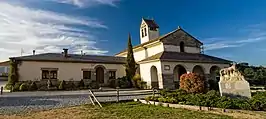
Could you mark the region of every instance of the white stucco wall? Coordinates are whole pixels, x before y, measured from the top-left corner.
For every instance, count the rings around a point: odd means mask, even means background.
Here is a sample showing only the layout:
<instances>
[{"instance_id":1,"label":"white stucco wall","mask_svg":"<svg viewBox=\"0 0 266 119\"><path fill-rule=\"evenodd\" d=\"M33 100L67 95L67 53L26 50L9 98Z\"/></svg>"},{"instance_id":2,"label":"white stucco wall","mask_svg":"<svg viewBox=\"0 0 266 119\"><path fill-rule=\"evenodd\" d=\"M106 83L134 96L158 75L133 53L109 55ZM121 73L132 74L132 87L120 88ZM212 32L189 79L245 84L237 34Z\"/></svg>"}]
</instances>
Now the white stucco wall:
<instances>
[{"instance_id":1,"label":"white stucco wall","mask_svg":"<svg viewBox=\"0 0 266 119\"><path fill-rule=\"evenodd\" d=\"M157 74L158 72L157 76L158 75L159 88L163 88L162 79L162 75L161 71L162 73L161 62L159 61L155 62L151 62L142 64L140 64L140 74L143 81L147 82L147 86L150 87L151 87L151 67L154 66L157 68Z\"/></svg>"},{"instance_id":2,"label":"white stucco wall","mask_svg":"<svg viewBox=\"0 0 266 119\"><path fill-rule=\"evenodd\" d=\"M150 45L145 46L146 48L146 50L143 48L134 49L133 51L134 53L134 57L136 62L140 61L146 58L161 52L164 50L162 43L158 42L160 43L155 43L155 45L152 45L148 46ZM126 52L118 55L115 56L126 57L127 57L127 53Z\"/></svg>"},{"instance_id":3,"label":"white stucco wall","mask_svg":"<svg viewBox=\"0 0 266 119\"><path fill-rule=\"evenodd\" d=\"M158 44L148 47L147 47L146 51L147 49L147 55L148 57L152 56L156 54L164 51L163 44L162 43L158 43Z\"/></svg>"},{"instance_id":4,"label":"white stucco wall","mask_svg":"<svg viewBox=\"0 0 266 119\"><path fill-rule=\"evenodd\" d=\"M180 46L170 45L164 45L163 48L164 46L164 51L176 52L180 52ZM200 48L194 47L185 47L184 51L185 49L185 52L190 53L200 53Z\"/></svg>"},{"instance_id":5,"label":"white stucco wall","mask_svg":"<svg viewBox=\"0 0 266 119\"><path fill-rule=\"evenodd\" d=\"M97 65L101 65L105 67L107 70L105 71L108 71L108 69L116 69L116 78L120 77L125 76L125 72L123 64L111 64L85 63L73 63L55 62L41 62L27 61L23 61L21 65L17 68L19 68L19 79L20 81L33 80L37 78L37 79L41 79L42 77L41 67L42 68L58 68L58 79L61 80L68 80L72 78L74 79L72 80L80 80L83 78L82 69L94 69Z\"/></svg>"}]
</instances>

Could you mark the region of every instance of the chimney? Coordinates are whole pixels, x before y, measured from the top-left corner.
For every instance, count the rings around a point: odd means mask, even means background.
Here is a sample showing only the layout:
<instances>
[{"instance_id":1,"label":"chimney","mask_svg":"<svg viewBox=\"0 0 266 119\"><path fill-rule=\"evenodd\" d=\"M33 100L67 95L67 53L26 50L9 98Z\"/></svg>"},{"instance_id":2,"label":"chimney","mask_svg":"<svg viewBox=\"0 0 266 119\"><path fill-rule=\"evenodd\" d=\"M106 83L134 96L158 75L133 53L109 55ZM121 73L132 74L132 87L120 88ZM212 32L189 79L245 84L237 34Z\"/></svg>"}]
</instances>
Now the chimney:
<instances>
[{"instance_id":1,"label":"chimney","mask_svg":"<svg viewBox=\"0 0 266 119\"><path fill-rule=\"evenodd\" d=\"M33 50L33 55L35 55L35 50Z\"/></svg>"},{"instance_id":2,"label":"chimney","mask_svg":"<svg viewBox=\"0 0 266 119\"><path fill-rule=\"evenodd\" d=\"M83 51L81 49L81 56L83 56Z\"/></svg>"},{"instance_id":3,"label":"chimney","mask_svg":"<svg viewBox=\"0 0 266 119\"><path fill-rule=\"evenodd\" d=\"M64 57L68 57L68 49L63 49L64 53L63 51L63 55Z\"/></svg>"}]
</instances>

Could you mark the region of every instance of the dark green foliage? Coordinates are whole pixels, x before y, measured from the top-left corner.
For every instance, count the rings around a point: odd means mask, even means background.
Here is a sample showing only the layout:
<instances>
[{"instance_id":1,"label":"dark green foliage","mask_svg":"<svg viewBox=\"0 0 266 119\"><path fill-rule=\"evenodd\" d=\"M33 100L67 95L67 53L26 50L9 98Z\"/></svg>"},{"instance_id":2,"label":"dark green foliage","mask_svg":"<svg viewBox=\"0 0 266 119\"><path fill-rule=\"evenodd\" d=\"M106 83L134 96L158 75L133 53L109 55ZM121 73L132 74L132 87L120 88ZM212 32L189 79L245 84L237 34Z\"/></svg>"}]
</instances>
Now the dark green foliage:
<instances>
[{"instance_id":1,"label":"dark green foliage","mask_svg":"<svg viewBox=\"0 0 266 119\"><path fill-rule=\"evenodd\" d=\"M73 81L68 81L67 83L66 81L65 90L75 90L77 88Z\"/></svg>"},{"instance_id":2,"label":"dark green foliage","mask_svg":"<svg viewBox=\"0 0 266 119\"><path fill-rule=\"evenodd\" d=\"M11 87L15 85L16 82L18 82L18 66L17 68L18 64L17 61L13 60L10 60L10 68L8 76L8 82L6 86L5 85L5 89L10 90L11 90Z\"/></svg>"},{"instance_id":3,"label":"dark green foliage","mask_svg":"<svg viewBox=\"0 0 266 119\"><path fill-rule=\"evenodd\" d=\"M108 82L109 87L114 88L118 87L117 86L117 80L115 79L109 79Z\"/></svg>"},{"instance_id":4,"label":"dark green foliage","mask_svg":"<svg viewBox=\"0 0 266 119\"><path fill-rule=\"evenodd\" d=\"M266 68L265 68L261 66L258 67L254 66L248 66L240 64L238 64L236 65L238 70L243 74L247 81L248 80L250 84L251 85L255 85L257 86L266 85Z\"/></svg>"},{"instance_id":5,"label":"dark green foliage","mask_svg":"<svg viewBox=\"0 0 266 119\"><path fill-rule=\"evenodd\" d=\"M19 88L19 91L28 91L28 89L29 85L26 83L22 83Z\"/></svg>"},{"instance_id":6,"label":"dark green foliage","mask_svg":"<svg viewBox=\"0 0 266 119\"><path fill-rule=\"evenodd\" d=\"M204 94L205 93L198 94L188 93L185 91L180 89L175 91L163 90L160 91L160 96L155 98L156 97L147 97L146 100L154 100L162 102L173 103L180 104L193 105L209 107L216 107L226 109L230 108L231 109L238 109L251 110L255 110L266 111L266 93L264 92L257 93L252 96L253 97L249 99L237 98L231 98L223 96L219 96L221 95L216 91L212 90Z\"/></svg>"},{"instance_id":7,"label":"dark green foliage","mask_svg":"<svg viewBox=\"0 0 266 119\"><path fill-rule=\"evenodd\" d=\"M79 87L81 89L83 89L85 86L83 79L82 78L79 82L78 88Z\"/></svg>"},{"instance_id":8,"label":"dark green foliage","mask_svg":"<svg viewBox=\"0 0 266 119\"><path fill-rule=\"evenodd\" d=\"M32 91L36 91L38 88L35 82L32 82L29 87L29 90Z\"/></svg>"},{"instance_id":9,"label":"dark green foliage","mask_svg":"<svg viewBox=\"0 0 266 119\"><path fill-rule=\"evenodd\" d=\"M140 89L142 89L146 88L146 82L141 80L141 76L138 74L136 74L132 79L133 83L133 87Z\"/></svg>"},{"instance_id":10,"label":"dark green foliage","mask_svg":"<svg viewBox=\"0 0 266 119\"><path fill-rule=\"evenodd\" d=\"M230 98L223 96L222 97L221 96L217 102L216 107L223 108L223 109L230 108L232 105L233 104Z\"/></svg>"},{"instance_id":11,"label":"dark green foliage","mask_svg":"<svg viewBox=\"0 0 266 119\"><path fill-rule=\"evenodd\" d=\"M266 110L266 93L264 92L259 92L255 94L254 94L249 102L251 104L251 108L254 110Z\"/></svg>"},{"instance_id":12,"label":"dark green foliage","mask_svg":"<svg viewBox=\"0 0 266 119\"><path fill-rule=\"evenodd\" d=\"M98 82L94 80L89 84L89 88L94 89L99 89L100 87L98 83L96 83Z\"/></svg>"},{"instance_id":13,"label":"dark green foliage","mask_svg":"<svg viewBox=\"0 0 266 119\"><path fill-rule=\"evenodd\" d=\"M158 100L159 96L148 96L144 98L146 99L144 100L149 101L160 101Z\"/></svg>"},{"instance_id":14,"label":"dark green foliage","mask_svg":"<svg viewBox=\"0 0 266 119\"><path fill-rule=\"evenodd\" d=\"M205 106L210 107L215 107L217 101L219 100L220 94L214 90L210 90L212 91L209 91L204 95L205 99Z\"/></svg>"},{"instance_id":15,"label":"dark green foliage","mask_svg":"<svg viewBox=\"0 0 266 119\"><path fill-rule=\"evenodd\" d=\"M13 88L13 91L19 91L20 85L23 83L19 82L16 82Z\"/></svg>"},{"instance_id":16,"label":"dark green foliage","mask_svg":"<svg viewBox=\"0 0 266 119\"><path fill-rule=\"evenodd\" d=\"M125 71L126 69L126 73L127 79L128 79L131 86L133 85L131 81L131 80L135 74L136 72L137 66L134 58L133 49L131 41L131 37L129 33L128 40L127 55L125 67L126 67Z\"/></svg>"},{"instance_id":17,"label":"dark green foliage","mask_svg":"<svg viewBox=\"0 0 266 119\"><path fill-rule=\"evenodd\" d=\"M62 81L60 81L58 89L61 90L65 90L66 84L64 80Z\"/></svg>"},{"instance_id":18,"label":"dark green foliage","mask_svg":"<svg viewBox=\"0 0 266 119\"><path fill-rule=\"evenodd\" d=\"M123 76L125 77L118 78L117 81L120 88L131 88L132 86L130 82L130 81L127 76Z\"/></svg>"}]
</instances>

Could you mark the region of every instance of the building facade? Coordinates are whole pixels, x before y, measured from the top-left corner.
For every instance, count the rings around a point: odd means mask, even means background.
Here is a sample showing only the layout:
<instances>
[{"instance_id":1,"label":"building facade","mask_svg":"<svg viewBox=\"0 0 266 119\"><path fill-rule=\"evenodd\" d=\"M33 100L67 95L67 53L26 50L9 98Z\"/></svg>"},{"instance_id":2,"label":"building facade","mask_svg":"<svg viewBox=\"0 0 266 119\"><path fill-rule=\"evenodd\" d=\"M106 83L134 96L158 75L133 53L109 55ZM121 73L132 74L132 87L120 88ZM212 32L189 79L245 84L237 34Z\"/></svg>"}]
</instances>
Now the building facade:
<instances>
[{"instance_id":1,"label":"building facade","mask_svg":"<svg viewBox=\"0 0 266 119\"><path fill-rule=\"evenodd\" d=\"M139 67L138 72L140 73L142 80L147 82L148 88L158 88L162 89L164 88L173 89L178 88L180 77L183 73L193 72L205 76L209 80L216 80L217 71L222 68L229 67L231 61L203 54L203 43L179 27L175 30L164 35L160 36L159 27L154 20L142 19L140 26L140 44L133 47L134 57ZM72 80L77 81L82 79L87 80L95 80L100 84L107 85L110 78L111 79L115 79L126 75L124 65L126 61L127 49L113 56L105 56L69 54L66 48L63 53L48 53L35 55L35 50L31 56L13 57L9 60L19 62L18 68L20 81L35 80Z\"/></svg>"},{"instance_id":2,"label":"building facade","mask_svg":"<svg viewBox=\"0 0 266 119\"><path fill-rule=\"evenodd\" d=\"M206 77L207 80L216 80L217 72L222 68L229 67L231 61L203 54L203 43L198 40L194 37L179 27L175 30L165 35L159 36L159 27L154 20L142 19L140 27L140 37L141 43L133 48L134 54L135 59L139 65L141 78L148 83L148 87L153 88L158 88L162 89L165 88L174 89L178 87L180 76L185 73L192 72L200 74ZM125 50L115 55L122 57L126 57L127 51Z\"/></svg>"}]
</instances>

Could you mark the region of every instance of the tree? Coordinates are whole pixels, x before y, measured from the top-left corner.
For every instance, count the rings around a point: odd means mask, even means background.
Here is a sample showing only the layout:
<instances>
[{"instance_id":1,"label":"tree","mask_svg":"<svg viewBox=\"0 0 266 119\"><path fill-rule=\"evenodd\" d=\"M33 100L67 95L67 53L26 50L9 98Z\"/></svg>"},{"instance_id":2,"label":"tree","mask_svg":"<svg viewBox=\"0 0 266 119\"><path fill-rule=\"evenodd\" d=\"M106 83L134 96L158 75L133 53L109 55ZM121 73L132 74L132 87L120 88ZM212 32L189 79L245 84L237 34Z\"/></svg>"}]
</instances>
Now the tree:
<instances>
[{"instance_id":1,"label":"tree","mask_svg":"<svg viewBox=\"0 0 266 119\"><path fill-rule=\"evenodd\" d=\"M9 90L13 89L11 87L15 85L16 82L18 82L18 69L17 65L18 67L18 62L15 60L10 60L10 68L8 76L8 83L6 84L5 89Z\"/></svg>"},{"instance_id":2,"label":"tree","mask_svg":"<svg viewBox=\"0 0 266 119\"><path fill-rule=\"evenodd\" d=\"M136 68L136 63L134 57L133 50L131 42L131 37L129 33L128 40L128 46L127 51L126 66L125 64L126 70L126 75L129 81L131 86L132 86L132 82L131 80L134 76L136 72L137 66Z\"/></svg>"},{"instance_id":3,"label":"tree","mask_svg":"<svg viewBox=\"0 0 266 119\"><path fill-rule=\"evenodd\" d=\"M181 77L180 84L180 88L188 92L189 93L203 93L205 90L204 78L198 74L194 73L190 73L186 74L183 74Z\"/></svg>"},{"instance_id":4,"label":"tree","mask_svg":"<svg viewBox=\"0 0 266 119\"><path fill-rule=\"evenodd\" d=\"M254 76L254 70L251 68L245 68L244 71L244 76L245 76L250 79L252 79Z\"/></svg>"}]
</instances>

